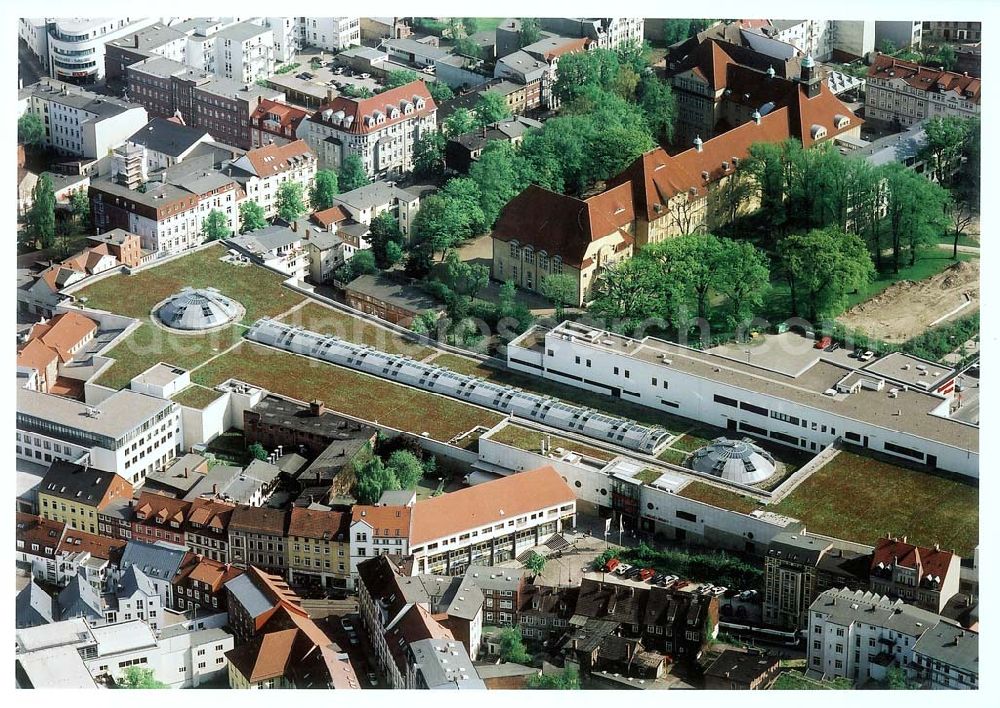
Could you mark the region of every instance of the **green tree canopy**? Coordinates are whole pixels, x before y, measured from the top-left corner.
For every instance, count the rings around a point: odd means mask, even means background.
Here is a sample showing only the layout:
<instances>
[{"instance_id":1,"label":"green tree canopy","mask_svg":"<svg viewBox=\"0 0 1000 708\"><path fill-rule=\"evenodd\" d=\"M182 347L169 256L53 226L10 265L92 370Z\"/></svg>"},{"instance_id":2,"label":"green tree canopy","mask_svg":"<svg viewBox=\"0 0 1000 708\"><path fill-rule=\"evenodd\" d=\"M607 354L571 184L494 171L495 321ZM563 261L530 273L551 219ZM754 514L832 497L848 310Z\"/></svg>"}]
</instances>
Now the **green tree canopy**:
<instances>
[{"instance_id":1,"label":"green tree canopy","mask_svg":"<svg viewBox=\"0 0 1000 708\"><path fill-rule=\"evenodd\" d=\"M455 292L470 298L475 298L479 291L489 283L489 268L484 265L465 262L460 260L456 252L452 251L448 255L445 262L445 282Z\"/></svg>"},{"instance_id":2,"label":"green tree canopy","mask_svg":"<svg viewBox=\"0 0 1000 708\"><path fill-rule=\"evenodd\" d=\"M589 308L590 312L606 319L608 326L619 331L627 331L634 328L638 323L651 315L651 310L655 311L655 304L659 288L654 269L650 265L648 261L633 258L608 265L598 277L591 293L593 300Z\"/></svg>"},{"instance_id":3,"label":"green tree canopy","mask_svg":"<svg viewBox=\"0 0 1000 708\"><path fill-rule=\"evenodd\" d=\"M473 108L473 113L478 127L486 126L503 120L511 116L510 110L503 95L495 91L486 91L479 98Z\"/></svg>"},{"instance_id":4,"label":"green tree canopy","mask_svg":"<svg viewBox=\"0 0 1000 708\"><path fill-rule=\"evenodd\" d=\"M213 209L209 213L204 219L202 229L202 234L206 241L213 241L231 237L232 233L227 217L223 212Z\"/></svg>"},{"instance_id":5,"label":"green tree canopy","mask_svg":"<svg viewBox=\"0 0 1000 708\"><path fill-rule=\"evenodd\" d=\"M386 269L398 262L401 251L403 236L396 218L391 212L386 211L373 218L370 225L369 239L376 266L381 269ZM390 248L395 245L395 249Z\"/></svg>"},{"instance_id":6,"label":"green tree canopy","mask_svg":"<svg viewBox=\"0 0 1000 708\"><path fill-rule=\"evenodd\" d=\"M354 494L360 504L375 504L384 492L402 489L394 468L386 466L380 458L372 457L365 463L354 462L355 476L355 485Z\"/></svg>"},{"instance_id":7,"label":"green tree canopy","mask_svg":"<svg viewBox=\"0 0 1000 708\"><path fill-rule=\"evenodd\" d=\"M950 182L954 173L958 170L974 125L972 120L954 116L932 117L924 123L924 129L927 137L925 145L920 150L919 157L928 161L935 178L942 185Z\"/></svg>"},{"instance_id":8,"label":"green tree canopy","mask_svg":"<svg viewBox=\"0 0 1000 708\"><path fill-rule=\"evenodd\" d=\"M267 224L263 207L251 200L247 199L240 206L239 212L240 218L240 233L244 234L264 228Z\"/></svg>"},{"instance_id":9,"label":"green tree canopy","mask_svg":"<svg viewBox=\"0 0 1000 708\"><path fill-rule=\"evenodd\" d=\"M502 661L521 664L530 665L532 658L525 648L520 628L515 627L505 627L498 632L498 642L500 650L500 657Z\"/></svg>"},{"instance_id":10,"label":"green tree canopy","mask_svg":"<svg viewBox=\"0 0 1000 708\"><path fill-rule=\"evenodd\" d=\"M413 489L424 475L424 468L420 459L409 450L395 450L389 457L386 464L395 474L399 482L401 489Z\"/></svg>"},{"instance_id":11,"label":"green tree canopy","mask_svg":"<svg viewBox=\"0 0 1000 708\"><path fill-rule=\"evenodd\" d=\"M285 181L278 187L276 198L276 204L277 216L286 222L291 223L301 217L307 210L304 200L304 191L302 186L299 182Z\"/></svg>"},{"instance_id":12,"label":"green tree canopy","mask_svg":"<svg viewBox=\"0 0 1000 708\"><path fill-rule=\"evenodd\" d=\"M45 143L45 128L41 119L36 115L30 112L23 115L18 119L17 128L18 140L27 147L37 147Z\"/></svg>"},{"instance_id":13,"label":"green tree canopy","mask_svg":"<svg viewBox=\"0 0 1000 708\"><path fill-rule=\"evenodd\" d=\"M464 108L458 108L443 121L443 130L447 138L453 138L459 135L471 132L476 126L475 118L471 112Z\"/></svg>"},{"instance_id":14,"label":"green tree canopy","mask_svg":"<svg viewBox=\"0 0 1000 708\"><path fill-rule=\"evenodd\" d=\"M526 682L527 687L531 689L548 690L579 690L581 686L580 678L577 669L569 667L557 674L545 674L529 676Z\"/></svg>"},{"instance_id":15,"label":"green tree canopy","mask_svg":"<svg viewBox=\"0 0 1000 708\"><path fill-rule=\"evenodd\" d=\"M86 190L80 189L72 193L70 200L70 204L71 212L78 228L85 231L89 230L90 222L90 201L89 196Z\"/></svg>"},{"instance_id":16,"label":"green tree canopy","mask_svg":"<svg viewBox=\"0 0 1000 708\"><path fill-rule=\"evenodd\" d=\"M425 81L428 91L435 103L439 104L444 101L454 98L454 93L448 84L439 80L434 81Z\"/></svg>"},{"instance_id":17,"label":"green tree canopy","mask_svg":"<svg viewBox=\"0 0 1000 708\"><path fill-rule=\"evenodd\" d=\"M538 18L520 18L521 26L519 33L519 49L539 41L541 38L541 30Z\"/></svg>"},{"instance_id":18,"label":"green tree canopy","mask_svg":"<svg viewBox=\"0 0 1000 708\"><path fill-rule=\"evenodd\" d=\"M444 169L445 137L439 131L427 131L414 142L413 151L414 174L419 178L438 179L443 175Z\"/></svg>"},{"instance_id":19,"label":"green tree canopy","mask_svg":"<svg viewBox=\"0 0 1000 708\"><path fill-rule=\"evenodd\" d=\"M337 269L336 278L343 282L349 282L362 275L370 275L378 272L375 256L371 249L366 249L357 252L346 262Z\"/></svg>"},{"instance_id":20,"label":"green tree canopy","mask_svg":"<svg viewBox=\"0 0 1000 708\"><path fill-rule=\"evenodd\" d=\"M310 205L313 211L318 211L328 209L333 206L335 198L339 191L339 182L337 173L332 170L327 170L318 170L314 178L310 194Z\"/></svg>"},{"instance_id":21,"label":"green tree canopy","mask_svg":"<svg viewBox=\"0 0 1000 708\"><path fill-rule=\"evenodd\" d=\"M798 314L804 308L805 316L814 322L839 310L846 295L862 287L874 278L875 269L865 244L857 235L845 233L834 227L817 229L804 234L793 234L782 239L778 248L780 262L791 289L793 314Z\"/></svg>"},{"instance_id":22,"label":"green tree canopy","mask_svg":"<svg viewBox=\"0 0 1000 708\"><path fill-rule=\"evenodd\" d=\"M268 454L266 450L260 442L255 442L248 447L248 451L256 460L267 460Z\"/></svg>"},{"instance_id":23,"label":"green tree canopy","mask_svg":"<svg viewBox=\"0 0 1000 708\"><path fill-rule=\"evenodd\" d=\"M46 173L41 173L32 191L32 197L33 203L26 216L27 229L32 239L36 241L42 249L50 248L55 242L56 233L54 188L50 176Z\"/></svg>"},{"instance_id":24,"label":"green tree canopy","mask_svg":"<svg viewBox=\"0 0 1000 708\"><path fill-rule=\"evenodd\" d=\"M166 684L156 679L152 669L144 668L137 666L130 666L123 671L121 677L116 683L117 687L121 689L165 689L169 687Z\"/></svg>"},{"instance_id":25,"label":"green tree canopy","mask_svg":"<svg viewBox=\"0 0 1000 708\"><path fill-rule=\"evenodd\" d=\"M547 559L543 556L533 551L525 563L525 567L529 570L536 576L540 574L546 565Z\"/></svg>"},{"instance_id":26,"label":"green tree canopy","mask_svg":"<svg viewBox=\"0 0 1000 708\"><path fill-rule=\"evenodd\" d=\"M638 84L637 89L637 94L639 105L653 135L657 141L668 142L673 138L677 110L675 97L669 84L657 78L652 74L644 74Z\"/></svg>"},{"instance_id":27,"label":"green tree canopy","mask_svg":"<svg viewBox=\"0 0 1000 708\"><path fill-rule=\"evenodd\" d=\"M886 220L892 248L893 272L898 272L900 261L904 254L908 256L910 266L915 263L918 252L925 246L935 244L948 228L947 205L950 197L945 189L898 163L894 163L883 168L887 193Z\"/></svg>"},{"instance_id":28,"label":"green tree canopy","mask_svg":"<svg viewBox=\"0 0 1000 708\"><path fill-rule=\"evenodd\" d=\"M555 310L555 319L561 322L564 318L566 304L577 304L577 282L575 278L566 273L557 273L548 275L542 279L540 288L542 294L552 302Z\"/></svg>"},{"instance_id":29,"label":"green tree canopy","mask_svg":"<svg viewBox=\"0 0 1000 708\"><path fill-rule=\"evenodd\" d=\"M399 70L393 70L388 72L384 85L386 90L408 84L418 80L422 77L416 72L408 69L403 69Z\"/></svg>"},{"instance_id":30,"label":"green tree canopy","mask_svg":"<svg viewBox=\"0 0 1000 708\"><path fill-rule=\"evenodd\" d=\"M371 183L368 177L361 159L356 154L350 153L342 161L338 175L340 189L344 192L348 192Z\"/></svg>"}]
</instances>

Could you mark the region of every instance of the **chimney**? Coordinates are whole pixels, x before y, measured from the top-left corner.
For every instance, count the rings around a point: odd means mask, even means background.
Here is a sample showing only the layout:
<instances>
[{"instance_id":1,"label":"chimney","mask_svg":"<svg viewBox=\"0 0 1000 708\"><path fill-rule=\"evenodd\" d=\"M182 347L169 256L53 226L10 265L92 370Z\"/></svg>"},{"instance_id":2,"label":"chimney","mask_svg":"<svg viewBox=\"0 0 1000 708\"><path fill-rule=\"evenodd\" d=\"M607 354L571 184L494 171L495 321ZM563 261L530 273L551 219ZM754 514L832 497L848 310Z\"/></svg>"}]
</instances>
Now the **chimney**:
<instances>
[{"instance_id":1,"label":"chimney","mask_svg":"<svg viewBox=\"0 0 1000 708\"><path fill-rule=\"evenodd\" d=\"M940 547L938 543L935 543L933 547L936 552L940 551Z\"/></svg>"},{"instance_id":2,"label":"chimney","mask_svg":"<svg viewBox=\"0 0 1000 708\"><path fill-rule=\"evenodd\" d=\"M217 493L217 484L213 484L213 490L212 488L213 495L216 495Z\"/></svg>"},{"instance_id":3,"label":"chimney","mask_svg":"<svg viewBox=\"0 0 1000 708\"><path fill-rule=\"evenodd\" d=\"M297 225L298 225L297 221L293 221L291 225L293 232L297 232ZM318 413L314 413L314 415L318 415Z\"/></svg>"},{"instance_id":4,"label":"chimney","mask_svg":"<svg viewBox=\"0 0 1000 708\"><path fill-rule=\"evenodd\" d=\"M133 35L133 45L136 50L139 46L139 34L137 33Z\"/></svg>"},{"instance_id":5,"label":"chimney","mask_svg":"<svg viewBox=\"0 0 1000 708\"><path fill-rule=\"evenodd\" d=\"M324 402L320 400L314 400L310 402L310 412L312 416L321 416L325 411Z\"/></svg>"},{"instance_id":6,"label":"chimney","mask_svg":"<svg viewBox=\"0 0 1000 708\"><path fill-rule=\"evenodd\" d=\"M184 478L188 478L189 476L189 469L186 465L184 468Z\"/></svg>"},{"instance_id":7,"label":"chimney","mask_svg":"<svg viewBox=\"0 0 1000 708\"><path fill-rule=\"evenodd\" d=\"M700 137L701 136L696 136L693 143L695 148L697 152L701 153L703 150L703 142Z\"/></svg>"}]
</instances>

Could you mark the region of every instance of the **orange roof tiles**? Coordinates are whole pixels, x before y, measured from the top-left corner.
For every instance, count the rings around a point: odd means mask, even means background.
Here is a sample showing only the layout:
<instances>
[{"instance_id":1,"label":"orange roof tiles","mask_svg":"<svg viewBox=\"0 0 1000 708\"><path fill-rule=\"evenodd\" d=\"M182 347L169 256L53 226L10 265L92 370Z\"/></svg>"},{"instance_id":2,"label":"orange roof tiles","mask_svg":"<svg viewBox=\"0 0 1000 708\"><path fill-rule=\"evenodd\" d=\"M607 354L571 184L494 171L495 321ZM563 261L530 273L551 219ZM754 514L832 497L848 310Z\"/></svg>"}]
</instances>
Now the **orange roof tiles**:
<instances>
[{"instance_id":1,"label":"orange roof tiles","mask_svg":"<svg viewBox=\"0 0 1000 708\"><path fill-rule=\"evenodd\" d=\"M117 550L126 547L126 541L121 539L115 539L68 528L58 548L59 553L90 552L92 556L107 560Z\"/></svg>"},{"instance_id":2,"label":"orange roof tiles","mask_svg":"<svg viewBox=\"0 0 1000 708\"><path fill-rule=\"evenodd\" d=\"M417 80L410 83L384 92L370 98L356 99L339 96L329 103L323 105L310 119L328 125L333 125L322 118L323 111L329 109L335 112L342 111L346 118L352 118L350 125L334 125L337 130L352 134L364 134L383 130L393 125L418 116L425 115L437 108L423 80ZM407 114L403 109L404 104L413 102L417 96L424 101L424 109L417 109L414 104L412 113ZM370 124L364 119L373 117L376 111L384 115L383 123L374 122ZM392 108L398 109L399 115L395 118L390 117Z\"/></svg>"},{"instance_id":3,"label":"orange roof tiles","mask_svg":"<svg viewBox=\"0 0 1000 708\"><path fill-rule=\"evenodd\" d=\"M315 155L304 140L296 140L283 145L271 144L248 151L245 156L252 166L256 174L262 178L272 176L294 168L297 164L292 158L302 157L311 158Z\"/></svg>"},{"instance_id":4,"label":"orange roof tiles","mask_svg":"<svg viewBox=\"0 0 1000 708\"><path fill-rule=\"evenodd\" d=\"M496 522L512 520L521 515L548 507L574 502L576 498L574 493L554 468L549 465L440 496L418 501L414 508L411 545L423 543Z\"/></svg>"},{"instance_id":5,"label":"orange roof tiles","mask_svg":"<svg viewBox=\"0 0 1000 708\"><path fill-rule=\"evenodd\" d=\"M960 97L978 104L981 99L981 81L977 78L963 74L935 69L879 53L868 70L868 78L891 79L902 80L911 87L919 90L931 92L946 91L954 92Z\"/></svg>"},{"instance_id":6,"label":"orange roof tiles","mask_svg":"<svg viewBox=\"0 0 1000 708\"><path fill-rule=\"evenodd\" d=\"M262 99L251 116L251 121L264 120L271 114L279 118L279 124L283 127L288 127L292 128L293 132L300 122L309 115L306 110L268 99Z\"/></svg>"},{"instance_id":7,"label":"orange roof tiles","mask_svg":"<svg viewBox=\"0 0 1000 708\"><path fill-rule=\"evenodd\" d=\"M57 315L47 322L34 325L30 331L30 348L26 356L40 364L44 360L46 364L51 360L37 345L31 346L34 342L40 342L42 346L50 350L63 363L70 360L73 355L70 350L80 344L82 340L96 332L99 327L96 322L76 312L68 312ZM28 345L24 349L29 349Z\"/></svg>"},{"instance_id":8,"label":"orange roof tiles","mask_svg":"<svg viewBox=\"0 0 1000 708\"><path fill-rule=\"evenodd\" d=\"M918 570L918 584L925 576L932 575L940 577L942 584L947 576L955 553L934 548L921 547L907 543L903 540L891 538L881 538L876 546L869 566L873 571L881 561L886 567L894 564Z\"/></svg>"},{"instance_id":9,"label":"orange roof tiles","mask_svg":"<svg viewBox=\"0 0 1000 708\"><path fill-rule=\"evenodd\" d=\"M44 374L47 368L54 362L58 361L58 354L52 349L47 346L37 339L32 339L17 352L17 365L37 369L40 373Z\"/></svg>"},{"instance_id":10,"label":"orange roof tiles","mask_svg":"<svg viewBox=\"0 0 1000 708\"><path fill-rule=\"evenodd\" d=\"M356 505L352 509L351 523L363 521L373 527L373 536L386 536L406 538L410 535L412 515L412 507Z\"/></svg>"},{"instance_id":11,"label":"orange roof tiles","mask_svg":"<svg viewBox=\"0 0 1000 708\"><path fill-rule=\"evenodd\" d=\"M62 522L51 520L38 516L17 511L16 518L16 540L24 542L24 547L16 550L53 559L63 536L66 525ZM38 551L32 549L32 544L38 544ZM52 551L46 552L47 547Z\"/></svg>"},{"instance_id":12,"label":"orange roof tiles","mask_svg":"<svg viewBox=\"0 0 1000 708\"><path fill-rule=\"evenodd\" d=\"M191 502L166 496L156 493L143 491L134 505L135 520L140 523L149 523L156 521L167 523L174 521L182 523L190 510ZM144 519L139 518L140 513L144 515Z\"/></svg>"},{"instance_id":13,"label":"orange roof tiles","mask_svg":"<svg viewBox=\"0 0 1000 708\"><path fill-rule=\"evenodd\" d=\"M339 223L347 220L351 218L349 213L339 204L330 208L316 212L311 215L312 220L324 228L329 228L330 225Z\"/></svg>"},{"instance_id":14,"label":"orange roof tiles","mask_svg":"<svg viewBox=\"0 0 1000 708\"><path fill-rule=\"evenodd\" d=\"M291 512L287 535L292 536L297 536L316 539L349 541L350 516L343 512L337 511L311 510L306 508L294 507Z\"/></svg>"}]
</instances>

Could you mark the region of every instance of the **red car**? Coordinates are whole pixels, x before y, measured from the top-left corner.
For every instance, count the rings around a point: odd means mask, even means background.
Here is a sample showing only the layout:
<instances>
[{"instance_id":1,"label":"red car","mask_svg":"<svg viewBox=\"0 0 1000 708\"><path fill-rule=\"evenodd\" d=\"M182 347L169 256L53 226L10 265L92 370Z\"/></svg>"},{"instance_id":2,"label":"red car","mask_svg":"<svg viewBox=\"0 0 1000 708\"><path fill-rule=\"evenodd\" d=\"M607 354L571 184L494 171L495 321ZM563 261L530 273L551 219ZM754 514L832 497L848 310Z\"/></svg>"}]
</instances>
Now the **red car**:
<instances>
[{"instance_id":1,"label":"red car","mask_svg":"<svg viewBox=\"0 0 1000 708\"><path fill-rule=\"evenodd\" d=\"M617 558L610 558L607 562L604 567L605 572L613 572L620 562Z\"/></svg>"},{"instance_id":2,"label":"red car","mask_svg":"<svg viewBox=\"0 0 1000 708\"><path fill-rule=\"evenodd\" d=\"M819 349L824 349L831 345L832 341L831 336L824 336L815 342L814 348Z\"/></svg>"},{"instance_id":3,"label":"red car","mask_svg":"<svg viewBox=\"0 0 1000 708\"><path fill-rule=\"evenodd\" d=\"M655 570L651 568L645 568L639 571L638 578L641 582L646 582L656 574Z\"/></svg>"}]
</instances>

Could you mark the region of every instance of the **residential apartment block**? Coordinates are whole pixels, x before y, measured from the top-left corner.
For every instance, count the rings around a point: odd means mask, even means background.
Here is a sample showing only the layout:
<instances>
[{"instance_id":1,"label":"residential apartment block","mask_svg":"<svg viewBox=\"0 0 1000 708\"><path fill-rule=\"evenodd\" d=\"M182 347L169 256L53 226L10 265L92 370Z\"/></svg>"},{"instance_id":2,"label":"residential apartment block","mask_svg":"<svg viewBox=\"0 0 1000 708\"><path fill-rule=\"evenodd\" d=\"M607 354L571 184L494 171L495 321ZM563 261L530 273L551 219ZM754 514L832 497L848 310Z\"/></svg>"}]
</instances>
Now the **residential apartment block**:
<instances>
[{"instance_id":1,"label":"residential apartment block","mask_svg":"<svg viewBox=\"0 0 1000 708\"><path fill-rule=\"evenodd\" d=\"M961 558L951 551L942 550L938 545L932 548L922 547L907 543L905 536L901 539L888 536L879 540L870 561L870 584L872 592L894 599L899 598L910 604L935 613L941 613L952 597L959 592L959 581Z\"/></svg>"},{"instance_id":2,"label":"residential apartment block","mask_svg":"<svg viewBox=\"0 0 1000 708\"><path fill-rule=\"evenodd\" d=\"M963 42L980 42L982 38L982 22L978 21L928 21L924 20L922 28L922 39L926 41Z\"/></svg>"},{"instance_id":3,"label":"residential apartment block","mask_svg":"<svg viewBox=\"0 0 1000 708\"><path fill-rule=\"evenodd\" d=\"M144 490L132 505L133 516L132 523L132 539L153 544L160 540L179 545L185 545L184 523L190 511L191 502Z\"/></svg>"},{"instance_id":4,"label":"residential apartment block","mask_svg":"<svg viewBox=\"0 0 1000 708\"><path fill-rule=\"evenodd\" d=\"M256 203L263 208L265 217L270 219L277 215L277 199L279 188L286 182L298 184L302 189L303 202L308 205L311 186L317 170L317 158L304 140L296 140L282 145L271 144L250 150L232 162L233 176L242 187L248 199Z\"/></svg>"},{"instance_id":5,"label":"residential apartment block","mask_svg":"<svg viewBox=\"0 0 1000 708\"><path fill-rule=\"evenodd\" d=\"M227 611L225 584L244 572L230 565L194 554L187 554L171 581L173 589L174 609L184 612L191 610L208 614Z\"/></svg>"},{"instance_id":6,"label":"residential apartment block","mask_svg":"<svg viewBox=\"0 0 1000 708\"><path fill-rule=\"evenodd\" d=\"M273 35L271 29L251 22L242 22L222 29L216 35L215 43L216 51L216 71L222 78L234 81L243 85L251 84L273 74L275 65L275 52Z\"/></svg>"},{"instance_id":7,"label":"residential apartment block","mask_svg":"<svg viewBox=\"0 0 1000 708\"><path fill-rule=\"evenodd\" d=\"M39 487L38 495L40 512L43 518L61 522L70 528L96 534L99 528L98 513L115 499L131 498L133 490L131 484L124 478L116 474L56 459L50 466Z\"/></svg>"},{"instance_id":8,"label":"residential apartment block","mask_svg":"<svg viewBox=\"0 0 1000 708\"><path fill-rule=\"evenodd\" d=\"M372 557L383 555L404 556L410 554L410 539L412 528L412 506L376 506L355 504L351 509L350 539L350 586L354 586L359 564Z\"/></svg>"},{"instance_id":9,"label":"residential apartment block","mask_svg":"<svg viewBox=\"0 0 1000 708\"><path fill-rule=\"evenodd\" d=\"M37 117L45 125L44 144L63 156L83 158L102 158L145 124L148 118L146 109L142 105L94 93L67 83L50 79L45 79L22 90L27 112Z\"/></svg>"},{"instance_id":10,"label":"residential apartment block","mask_svg":"<svg viewBox=\"0 0 1000 708\"><path fill-rule=\"evenodd\" d=\"M347 586L350 575L350 526L351 516L345 512L295 507L290 511L286 543L286 562L289 582L300 584L314 584L326 588Z\"/></svg>"},{"instance_id":11,"label":"residential apartment block","mask_svg":"<svg viewBox=\"0 0 1000 708\"><path fill-rule=\"evenodd\" d=\"M136 486L141 485L147 473L167 466L176 455L181 437L180 407L170 401L125 390L119 391L95 406L88 406L78 401L19 388L17 394L17 440L16 451L19 458L42 463L60 460L78 463L89 460L89 466L117 474Z\"/></svg>"},{"instance_id":12,"label":"residential apartment block","mask_svg":"<svg viewBox=\"0 0 1000 708\"><path fill-rule=\"evenodd\" d=\"M981 80L967 75L926 67L886 55L878 54L868 70L865 96L866 118L907 127L928 118L951 116L970 118L980 115Z\"/></svg>"},{"instance_id":13,"label":"residential apartment block","mask_svg":"<svg viewBox=\"0 0 1000 708\"><path fill-rule=\"evenodd\" d=\"M352 46L357 46L361 44L361 17L304 17L302 21L302 36L306 45L333 52L339 52Z\"/></svg>"},{"instance_id":14,"label":"residential apartment block","mask_svg":"<svg viewBox=\"0 0 1000 708\"><path fill-rule=\"evenodd\" d=\"M299 137L304 137L318 157L321 168L338 169L346 156L352 154L359 157L370 179L377 179L400 176L413 169L413 151L415 142L422 136L437 129L436 106L423 82L419 80L384 92L372 98L354 99L341 96L326 104L299 126Z\"/></svg>"},{"instance_id":15,"label":"residential apartment block","mask_svg":"<svg viewBox=\"0 0 1000 708\"><path fill-rule=\"evenodd\" d=\"M228 526L229 561L238 568L245 569L252 565L270 573L285 576L287 555L286 549L287 539L288 511L262 507L238 506L232 511Z\"/></svg>"},{"instance_id":16,"label":"residential apartment block","mask_svg":"<svg viewBox=\"0 0 1000 708\"><path fill-rule=\"evenodd\" d=\"M250 118L251 128L251 148L258 148L273 144L279 146L295 141L300 124L309 116L309 112L300 108L269 99L262 99L258 103Z\"/></svg>"},{"instance_id":17,"label":"residential apartment block","mask_svg":"<svg viewBox=\"0 0 1000 708\"><path fill-rule=\"evenodd\" d=\"M225 563L230 561L229 535L227 533L231 518L235 513L236 505L211 498L203 498L192 501L184 526L184 545L197 555Z\"/></svg>"},{"instance_id":18,"label":"residential apartment block","mask_svg":"<svg viewBox=\"0 0 1000 708\"><path fill-rule=\"evenodd\" d=\"M978 634L949 623L936 614L874 593L845 590L825 590L811 606L807 644L809 670L827 677L844 677L859 685L870 679L884 682L888 668L895 667L903 670L909 679L920 678L943 684L946 677L958 687L975 687L978 683L978 666L969 655L970 650L978 660ZM917 663L915 653L919 642L929 632L934 632L921 646L921 663ZM958 636L958 647L952 646Z\"/></svg>"}]
</instances>

